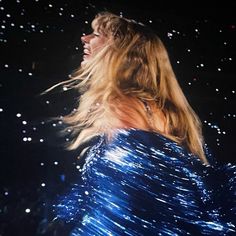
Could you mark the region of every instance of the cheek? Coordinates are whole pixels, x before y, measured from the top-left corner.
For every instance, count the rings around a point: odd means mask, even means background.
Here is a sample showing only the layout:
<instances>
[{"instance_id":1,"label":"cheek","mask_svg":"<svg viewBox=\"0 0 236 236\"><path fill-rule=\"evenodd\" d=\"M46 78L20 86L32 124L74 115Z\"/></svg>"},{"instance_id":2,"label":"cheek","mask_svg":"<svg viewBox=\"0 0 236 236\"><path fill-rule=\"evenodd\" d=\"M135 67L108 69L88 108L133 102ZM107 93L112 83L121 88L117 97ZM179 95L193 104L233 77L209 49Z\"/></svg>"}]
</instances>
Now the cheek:
<instances>
[{"instance_id":1,"label":"cheek","mask_svg":"<svg viewBox=\"0 0 236 236\"><path fill-rule=\"evenodd\" d=\"M98 40L96 40L90 43L91 51L94 52L95 52L104 46L105 42L104 40L100 39Z\"/></svg>"}]
</instances>

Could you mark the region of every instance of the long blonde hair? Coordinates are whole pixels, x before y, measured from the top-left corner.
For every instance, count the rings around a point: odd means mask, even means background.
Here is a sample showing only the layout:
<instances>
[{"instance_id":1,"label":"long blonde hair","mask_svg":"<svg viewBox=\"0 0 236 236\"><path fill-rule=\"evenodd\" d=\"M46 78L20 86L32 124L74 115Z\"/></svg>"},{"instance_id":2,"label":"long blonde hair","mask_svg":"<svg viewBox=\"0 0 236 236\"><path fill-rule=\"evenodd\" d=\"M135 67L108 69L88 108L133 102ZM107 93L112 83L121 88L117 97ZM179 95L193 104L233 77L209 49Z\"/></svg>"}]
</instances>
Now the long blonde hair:
<instances>
[{"instance_id":1,"label":"long blonde hair","mask_svg":"<svg viewBox=\"0 0 236 236\"><path fill-rule=\"evenodd\" d=\"M73 141L69 144L68 149L76 149L81 143L95 135L101 133L105 133L108 137L112 137L114 130L118 128L136 128L144 130L157 132L186 147L194 154L198 156L203 162L208 163L203 151L203 140L201 123L199 118L190 106L179 85L171 65L167 51L159 37L144 25L135 21L124 18L108 12L102 12L97 15L92 23L92 27L109 38L105 46L90 60L76 71L71 79L59 84L65 84L70 88L78 89L81 95L78 107L75 111L68 115L63 117L63 121L68 124L72 129ZM164 121L164 130L160 130L159 122Z\"/></svg>"}]
</instances>

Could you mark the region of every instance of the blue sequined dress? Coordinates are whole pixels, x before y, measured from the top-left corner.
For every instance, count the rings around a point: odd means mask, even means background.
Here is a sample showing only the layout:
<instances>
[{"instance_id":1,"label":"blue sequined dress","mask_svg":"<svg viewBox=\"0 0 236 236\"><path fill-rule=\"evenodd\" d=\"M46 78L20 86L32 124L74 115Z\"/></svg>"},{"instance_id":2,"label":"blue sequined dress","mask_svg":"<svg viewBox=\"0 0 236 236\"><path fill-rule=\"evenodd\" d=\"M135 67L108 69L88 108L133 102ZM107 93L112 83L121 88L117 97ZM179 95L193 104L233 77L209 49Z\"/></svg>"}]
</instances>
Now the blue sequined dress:
<instances>
[{"instance_id":1,"label":"blue sequined dress","mask_svg":"<svg viewBox=\"0 0 236 236\"><path fill-rule=\"evenodd\" d=\"M236 235L235 180L236 166L231 164L219 165L205 165L185 149L173 141L159 134L151 132L134 129L125 130L121 129L117 133L112 142L108 143L104 135L101 135L97 143L88 151L83 168L81 178L72 186L70 191L59 197L54 207L55 219L59 219L71 227L67 235L76 236L101 236L108 236L128 235L132 236L173 235Z\"/></svg>"}]
</instances>

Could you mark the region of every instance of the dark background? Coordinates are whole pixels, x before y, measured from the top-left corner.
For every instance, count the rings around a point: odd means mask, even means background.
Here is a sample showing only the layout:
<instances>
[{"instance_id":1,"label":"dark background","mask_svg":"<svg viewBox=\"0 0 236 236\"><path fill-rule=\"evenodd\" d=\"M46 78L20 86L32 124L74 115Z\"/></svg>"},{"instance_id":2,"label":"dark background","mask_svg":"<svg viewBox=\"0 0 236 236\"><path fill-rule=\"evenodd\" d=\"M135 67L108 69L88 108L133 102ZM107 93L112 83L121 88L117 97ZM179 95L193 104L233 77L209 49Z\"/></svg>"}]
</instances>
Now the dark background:
<instances>
[{"instance_id":1,"label":"dark background","mask_svg":"<svg viewBox=\"0 0 236 236\"><path fill-rule=\"evenodd\" d=\"M57 136L61 124L49 122L50 117L67 114L74 106L78 96L74 91L62 92L58 89L44 96L38 95L52 85L67 79L69 75L80 63L82 53L80 39L82 34L90 31L90 21L99 10L108 10L151 26L159 35L168 49L173 68L187 98L194 109L199 115L203 123L203 130L206 142L216 160L223 163L235 163L235 122L236 118L235 103L235 26L235 4L227 2L206 6L198 1L183 5L160 1L145 1L141 2L133 1L45 1L41 0L23 1L13 1L1 0L0 5L0 18L1 22L0 31L0 129L1 133L0 152L1 157L0 174L0 235L38 235L38 226L48 217L44 206L50 205L50 200L67 186L79 172L79 164L76 158L76 152L68 152L64 150L62 144L67 141L65 137Z\"/></svg>"}]
</instances>

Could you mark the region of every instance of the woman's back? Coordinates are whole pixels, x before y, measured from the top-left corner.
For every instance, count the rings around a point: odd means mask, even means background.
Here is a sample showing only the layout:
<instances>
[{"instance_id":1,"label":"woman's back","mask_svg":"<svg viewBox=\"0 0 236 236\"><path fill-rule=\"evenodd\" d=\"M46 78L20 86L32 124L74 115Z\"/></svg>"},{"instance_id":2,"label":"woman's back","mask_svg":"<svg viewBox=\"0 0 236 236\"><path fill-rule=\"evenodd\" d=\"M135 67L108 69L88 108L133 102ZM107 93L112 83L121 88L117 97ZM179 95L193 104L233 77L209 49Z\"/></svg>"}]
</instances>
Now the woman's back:
<instances>
[{"instance_id":1,"label":"woman's back","mask_svg":"<svg viewBox=\"0 0 236 236\"><path fill-rule=\"evenodd\" d=\"M159 134L135 129L121 129L116 132L115 138L108 144L105 136L101 135L99 141L87 153L81 179L72 187L70 192L60 199L55 208L58 218L69 222L71 226L71 235L189 235L231 235L227 233L236 233L235 226L235 209L231 208L234 198L235 179L232 172L236 171L236 166L213 167L204 165L188 151L171 140ZM224 195L216 195L218 191L223 191ZM227 204L222 203L227 198Z\"/></svg>"}]
</instances>

